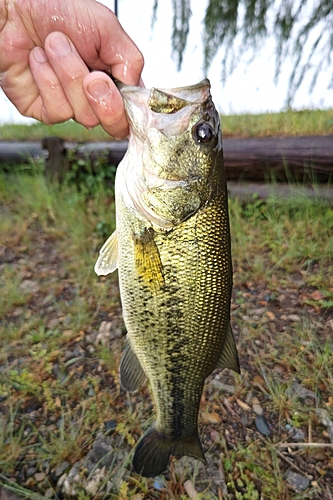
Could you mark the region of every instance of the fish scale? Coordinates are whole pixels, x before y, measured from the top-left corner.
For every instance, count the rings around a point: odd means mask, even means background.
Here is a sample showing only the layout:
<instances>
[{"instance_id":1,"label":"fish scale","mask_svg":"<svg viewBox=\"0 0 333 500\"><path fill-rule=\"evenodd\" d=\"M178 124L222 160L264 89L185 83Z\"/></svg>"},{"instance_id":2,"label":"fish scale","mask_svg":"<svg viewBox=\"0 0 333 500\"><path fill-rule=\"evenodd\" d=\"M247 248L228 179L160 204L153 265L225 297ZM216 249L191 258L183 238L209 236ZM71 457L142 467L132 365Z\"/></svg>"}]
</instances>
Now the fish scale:
<instances>
[{"instance_id":1,"label":"fish scale","mask_svg":"<svg viewBox=\"0 0 333 500\"><path fill-rule=\"evenodd\" d=\"M136 471L147 476L154 476L166 470L170 455L180 456L189 455L204 461L197 425L201 395L205 378L217 367L227 367L239 371L238 357L230 325L230 301L232 285L232 273L226 183L218 115L212 103L209 91L209 82L206 80L195 86L184 89L167 90L173 98L165 97L165 90L153 91L153 109L149 108L149 91L145 89L126 89L122 91L131 131L128 152L118 169L115 189L116 197L116 232L103 247L95 269L101 274L106 274L117 266L124 319L128 334L120 369L120 380L123 387L131 392L136 391L147 377L150 381L157 417L152 427L148 429L136 447L133 464ZM161 95L161 107L157 103Z\"/></svg>"}]
</instances>

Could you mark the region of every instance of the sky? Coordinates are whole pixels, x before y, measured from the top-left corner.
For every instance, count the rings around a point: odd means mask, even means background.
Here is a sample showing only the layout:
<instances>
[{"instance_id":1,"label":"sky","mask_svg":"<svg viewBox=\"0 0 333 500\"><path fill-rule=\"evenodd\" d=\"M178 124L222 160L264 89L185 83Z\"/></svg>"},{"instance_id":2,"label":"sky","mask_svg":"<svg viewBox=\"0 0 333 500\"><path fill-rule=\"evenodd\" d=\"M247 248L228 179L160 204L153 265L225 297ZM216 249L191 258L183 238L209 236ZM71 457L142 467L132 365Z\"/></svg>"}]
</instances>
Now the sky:
<instances>
[{"instance_id":1,"label":"sky","mask_svg":"<svg viewBox=\"0 0 333 500\"><path fill-rule=\"evenodd\" d=\"M160 0L155 25L151 28L151 23L154 0L118 0L119 19L125 30L143 53L145 60L143 79L146 87L159 87L163 88L190 85L198 82L207 76L211 81L213 99L219 111L225 114L244 113L275 112L285 109L289 75L292 67L290 59L285 60L278 82L274 82L275 61L274 40L270 38L256 58L250 64L244 57L233 72L227 79L225 84L221 84L221 53L216 56L207 75L203 73L201 36L202 30L201 23L205 6L205 0L196 1L192 0L192 12L190 33L181 71L177 71L176 61L171 58L172 0ZM328 75L321 74L312 95L308 93L309 77L302 85L296 95L293 105L295 109L314 108L325 108L333 106L333 89L327 89ZM0 91L0 123L14 122L30 123L34 120L23 118ZM114 9L114 0L100 0L112 10Z\"/></svg>"}]
</instances>

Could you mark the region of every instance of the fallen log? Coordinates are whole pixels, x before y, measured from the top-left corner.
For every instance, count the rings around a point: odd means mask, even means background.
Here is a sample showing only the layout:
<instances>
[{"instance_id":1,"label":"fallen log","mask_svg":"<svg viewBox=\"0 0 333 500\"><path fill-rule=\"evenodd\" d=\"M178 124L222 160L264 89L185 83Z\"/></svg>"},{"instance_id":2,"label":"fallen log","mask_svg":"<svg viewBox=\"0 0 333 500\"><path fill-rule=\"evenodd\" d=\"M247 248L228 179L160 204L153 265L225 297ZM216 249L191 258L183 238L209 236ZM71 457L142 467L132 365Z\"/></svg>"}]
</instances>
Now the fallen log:
<instances>
[{"instance_id":1,"label":"fallen log","mask_svg":"<svg viewBox=\"0 0 333 500\"><path fill-rule=\"evenodd\" d=\"M333 136L302 136L298 137L275 137L253 138L227 138L223 140L225 162L228 180L267 181L273 179L280 182L309 180L308 181L326 182L330 180L333 173Z\"/></svg>"},{"instance_id":2,"label":"fallen log","mask_svg":"<svg viewBox=\"0 0 333 500\"><path fill-rule=\"evenodd\" d=\"M273 179L278 182L297 181L327 182L332 179L333 171L333 136L328 136L274 137L256 138L223 138L225 164L228 180L243 181L266 182ZM64 159L64 152L71 150L78 158L84 158L93 161L105 155L110 164L118 165L124 155L127 148L127 141L115 142L103 142L82 144L68 143L59 138L52 138L51 142L47 139L42 141L47 150L43 149L39 142L0 142L0 163L22 162L27 156L39 157L46 156L48 165L59 168L59 159L53 156L60 155ZM61 173L55 177L61 178ZM59 140L59 147L55 144ZM48 143L53 145L48 147Z\"/></svg>"}]
</instances>

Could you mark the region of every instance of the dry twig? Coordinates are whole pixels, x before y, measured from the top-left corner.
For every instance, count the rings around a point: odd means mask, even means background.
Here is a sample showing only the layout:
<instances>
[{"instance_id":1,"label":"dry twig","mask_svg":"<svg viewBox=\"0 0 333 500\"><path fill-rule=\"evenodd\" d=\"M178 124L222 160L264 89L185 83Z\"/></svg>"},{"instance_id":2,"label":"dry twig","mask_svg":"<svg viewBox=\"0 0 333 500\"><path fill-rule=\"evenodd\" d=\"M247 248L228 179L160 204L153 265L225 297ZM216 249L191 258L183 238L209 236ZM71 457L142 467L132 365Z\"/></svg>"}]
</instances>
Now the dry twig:
<instances>
[{"instance_id":1,"label":"dry twig","mask_svg":"<svg viewBox=\"0 0 333 500\"><path fill-rule=\"evenodd\" d=\"M333 448L333 444L329 443L320 443L302 442L300 443L279 443L278 446L279 449L287 449L292 447L303 448L311 447L314 448Z\"/></svg>"}]
</instances>

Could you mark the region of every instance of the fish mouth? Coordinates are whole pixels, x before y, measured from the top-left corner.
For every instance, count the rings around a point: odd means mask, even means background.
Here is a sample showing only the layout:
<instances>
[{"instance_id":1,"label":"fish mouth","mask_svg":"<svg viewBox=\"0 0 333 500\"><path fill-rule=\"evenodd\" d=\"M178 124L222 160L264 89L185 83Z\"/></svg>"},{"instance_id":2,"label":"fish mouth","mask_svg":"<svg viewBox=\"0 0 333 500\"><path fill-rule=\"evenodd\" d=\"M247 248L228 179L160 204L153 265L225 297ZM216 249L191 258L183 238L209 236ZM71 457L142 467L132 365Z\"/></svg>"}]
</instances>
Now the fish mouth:
<instances>
[{"instance_id":1,"label":"fish mouth","mask_svg":"<svg viewBox=\"0 0 333 500\"><path fill-rule=\"evenodd\" d=\"M208 79L205 79L197 84L185 87L166 89L152 88L149 96L148 105L153 112L161 114L173 114L187 106L193 104L202 104L210 95L210 83Z\"/></svg>"},{"instance_id":2,"label":"fish mouth","mask_svg":"<svg viewBox=\"0 0 333 500\"><path fill-rule=\"evenodd\" d=\"M149 89L141 87L131 86L123 86L119 89L124 99L128 100L129 96L134 93L146 98L146 103L150 98L152 106L172 101L172 97L190 104L196 103L197 104L203 103L210 95L210 91L211 85L209 79L205 79L196 84L188 86L171 88L154 88ZM176 108L173 112L177 112Z\"/></svg>"},{"instance_id":3,"label":"fish mouth","mask_svg":"<svg viewBox=\"0 0 333 500\"><path fill-rule=\"evenodd\" d=\"M147 128L153 127L159 130L167 136L176 135L187 128L190 116L194 110L210 98L210 83L207 78L197 84L185 87L169 88L163 89L155 88L149 89L131 86L125 86L120 89L123 98L127 116L131 125L137 134L143 138L145 136ZM176 123L173 116L177 113L177 118Z\"/></svg>"}]
</instances>

